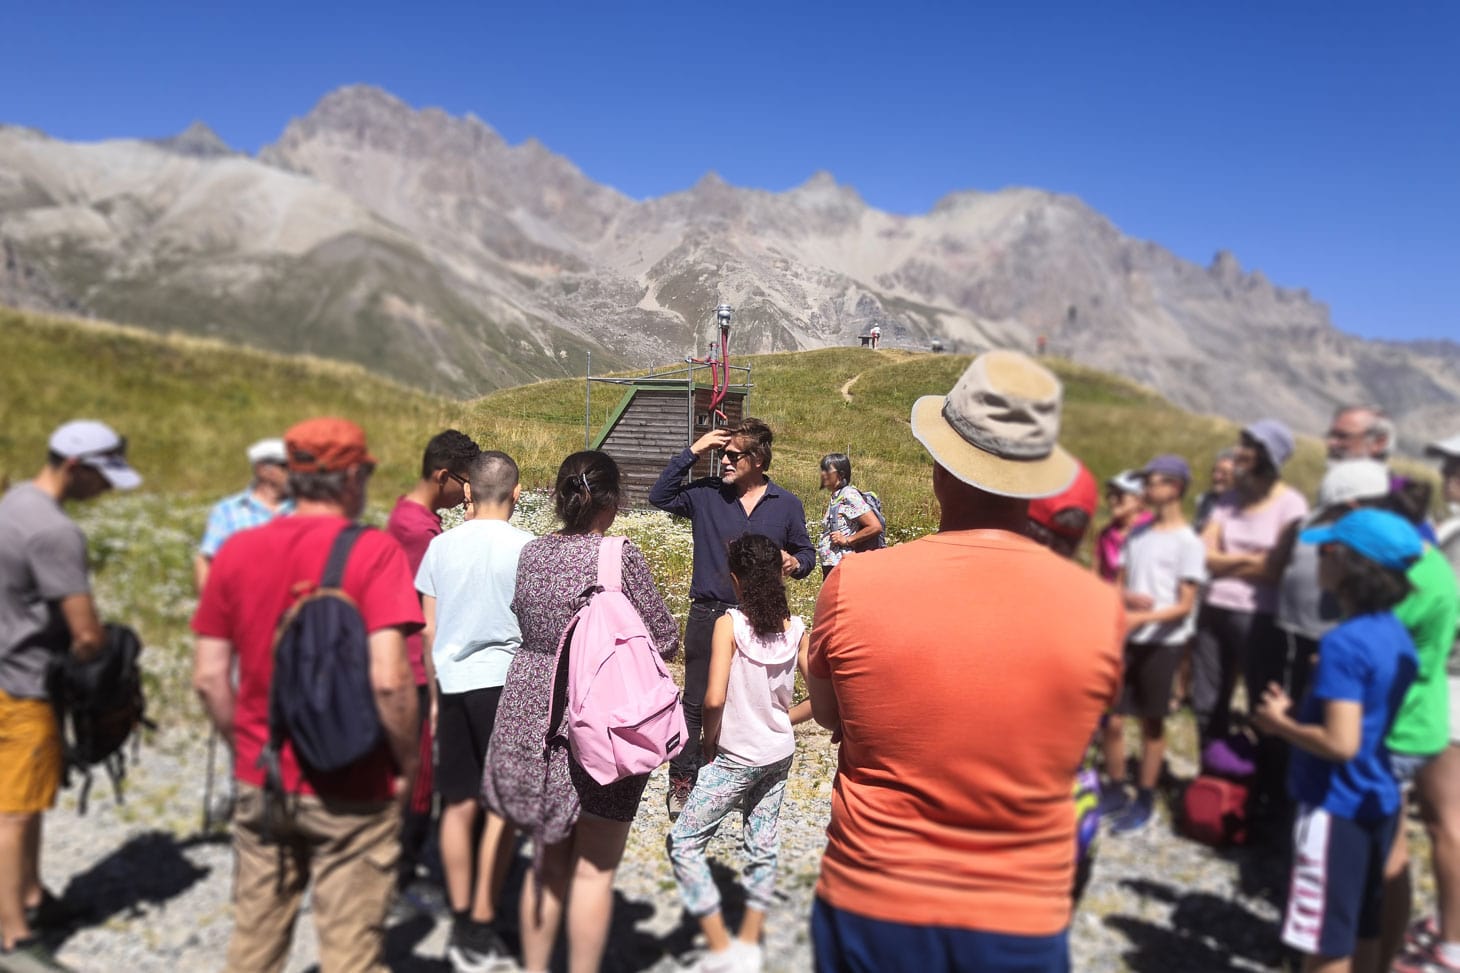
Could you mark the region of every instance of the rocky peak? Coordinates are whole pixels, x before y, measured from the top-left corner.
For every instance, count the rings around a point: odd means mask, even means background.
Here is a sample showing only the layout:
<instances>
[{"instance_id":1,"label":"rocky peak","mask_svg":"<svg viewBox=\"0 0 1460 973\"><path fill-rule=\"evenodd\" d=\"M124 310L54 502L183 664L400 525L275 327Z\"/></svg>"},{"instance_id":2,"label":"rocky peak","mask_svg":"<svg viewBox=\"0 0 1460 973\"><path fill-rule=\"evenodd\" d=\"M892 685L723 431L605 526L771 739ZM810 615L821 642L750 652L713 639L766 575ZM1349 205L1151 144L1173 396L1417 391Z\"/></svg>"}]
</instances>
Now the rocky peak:
<instances>
[{"instance_id":1,"label":"rocky peak","mask_svg":"<svg viewBox=\"0 0 1460 973\"><path fill-rule=\"evenodd\" d=\"M150 140L152 144L174 153L196 158L224 157L238 154L209 126L201 121L195 121L179 134L166 138Z\"/></svg>"}]
</instances>

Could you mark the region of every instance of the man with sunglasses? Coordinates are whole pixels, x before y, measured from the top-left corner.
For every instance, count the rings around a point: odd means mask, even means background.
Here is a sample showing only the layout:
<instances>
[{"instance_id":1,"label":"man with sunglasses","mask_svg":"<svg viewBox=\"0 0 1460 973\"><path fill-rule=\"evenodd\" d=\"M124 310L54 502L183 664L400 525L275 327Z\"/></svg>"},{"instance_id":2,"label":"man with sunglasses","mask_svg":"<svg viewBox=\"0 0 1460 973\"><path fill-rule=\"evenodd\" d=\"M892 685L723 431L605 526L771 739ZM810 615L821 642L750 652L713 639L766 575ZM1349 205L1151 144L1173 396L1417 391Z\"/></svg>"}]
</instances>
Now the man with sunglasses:
<instances>
[{"instance_id":1,"label":"man with sunglasses","mask_svg":"<svg viewBox=\"0 0 1460 973\"><path fill-rule=\"evenodd\" d=\"M807 533L805 511L799 499L770 480L766 474L772 461L773 431L762 420L747 417L735 426L710 431L672 458L650 491L649 500L656 508L691 519L694 557L690 593L691 605L685 629L685 665L684 706L688 731L687 745L671 763L667 803L670 820L676 820L693 785L701 757L700 733L702 705L708 679L711 639L717 618L738 602L730 578L727 556L729 542L749 533L766 535L781 547L783 574L797 579L806 577L815 567L815 551ZM684 483L684 478L702 455L711 450L720 451L719 474Z\"/></svg>"},{"instance_id":2,"label":"man with sunglasses","mask_svg":"<svg viewBox=\"0 0 1460 973\"><path fill-rule=\"evenodd\" d=\"M0 501L0 968L63 969L35 936L57 909L40 882L41 815L54 804L62 770L62 742L47 690L47 673L57 656L68 652L83 660L99 652L105 638L90 588L86 540L80 528L65 514L61 502L91 500L109 489L134 489L142 480L125 460L126 441L102 422L81 419L61 425L50 437L47 460L36 477L9 490Z\"/></svg>"},{"instance_id":3,"label":"man with sunglasses","mask_svg":"<svg viewBox=\"0 0 1460 973\"><path fill-rule=\"evenodd\" d=\"M387 531L399 542L405 553L413 580L433 539L443 533L440 511L463 505L471 465L481 452L477 443L459 430L447 429L433 436L426 445L422 459L420 480L405 494L398 498L387 521ZM421 760L418 780L412 782L413 800L408 803L402 827L402 853L398 884L403 892L414 881L421 866L439 874L439 864L422 860L432 829L430 803L432 766L428 760ZM429 678L420 633L408 635L407 650L417 690L424 753L429 753L429 715L436 690ZM410 900L434 908L435 903L420 895L412 894ZM418 596L412 583L412 594Z\"/></svg>"},{"instance_id":4,"label":"man with sunglasses","mask_svg":"<svg viewBox=\"0 0 1460 973\"><path fill-rule=\"evenodd\" d=\"M247 448L246 454L252 473L252 480L247 488L221 500L211 509L203 537L194 560L195 587L198 592L202 592L213 559L225 540L238 531L263 525L276 517L292 513L293 503L289 496L286 456L283 439L269 438L255 442Z\"/></svg>"}]
</instances>

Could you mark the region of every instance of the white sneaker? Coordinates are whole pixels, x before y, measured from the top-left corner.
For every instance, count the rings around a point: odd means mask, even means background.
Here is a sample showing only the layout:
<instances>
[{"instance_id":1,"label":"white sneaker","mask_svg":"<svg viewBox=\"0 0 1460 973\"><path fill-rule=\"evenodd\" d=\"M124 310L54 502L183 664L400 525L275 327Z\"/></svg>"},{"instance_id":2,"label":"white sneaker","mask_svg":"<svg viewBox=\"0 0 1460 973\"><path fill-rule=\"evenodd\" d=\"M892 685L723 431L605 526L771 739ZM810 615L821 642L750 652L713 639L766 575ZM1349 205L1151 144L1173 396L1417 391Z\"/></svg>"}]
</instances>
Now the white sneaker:
<instances>
[{"instance_id":1,"label":"white sneaker","mask_svg":"<svg viewBox=\"0 0 1460 973\"><path fill-rule=\"evenodd\" d=\"M726 950L718 952L708 951L702 953L697 961L683 968L684 973L761 973L763 966L763 954L760 946L747 943L737 938L732 938L730 947Z\"/></svg>"}]
</instances>

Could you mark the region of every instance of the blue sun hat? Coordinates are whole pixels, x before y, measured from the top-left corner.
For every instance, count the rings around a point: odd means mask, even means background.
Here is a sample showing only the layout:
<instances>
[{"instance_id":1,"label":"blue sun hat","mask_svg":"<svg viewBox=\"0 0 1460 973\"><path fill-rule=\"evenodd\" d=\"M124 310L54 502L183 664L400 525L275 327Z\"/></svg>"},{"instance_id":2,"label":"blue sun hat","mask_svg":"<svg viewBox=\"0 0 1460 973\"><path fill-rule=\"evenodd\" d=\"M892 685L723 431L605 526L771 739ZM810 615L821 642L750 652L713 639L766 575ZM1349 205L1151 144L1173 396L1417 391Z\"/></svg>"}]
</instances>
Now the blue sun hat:
<instances>
[{"instance_id":1,"label":"blue sun hat","mask_svg":"<svg viewBox=\"0 0 1460 973\"><path fill-rule=\"evenodd\" d=\"M1303 530L1299 536L1301 542L1318 545L1333 543L1341 544L1384 567L1396 570L1405 570L1423 554L1423 543L1418 533L1410 522L1396 514L1385 510L1366 508L1353 511L1331 524Z\"/></svg>"}]
</instances>

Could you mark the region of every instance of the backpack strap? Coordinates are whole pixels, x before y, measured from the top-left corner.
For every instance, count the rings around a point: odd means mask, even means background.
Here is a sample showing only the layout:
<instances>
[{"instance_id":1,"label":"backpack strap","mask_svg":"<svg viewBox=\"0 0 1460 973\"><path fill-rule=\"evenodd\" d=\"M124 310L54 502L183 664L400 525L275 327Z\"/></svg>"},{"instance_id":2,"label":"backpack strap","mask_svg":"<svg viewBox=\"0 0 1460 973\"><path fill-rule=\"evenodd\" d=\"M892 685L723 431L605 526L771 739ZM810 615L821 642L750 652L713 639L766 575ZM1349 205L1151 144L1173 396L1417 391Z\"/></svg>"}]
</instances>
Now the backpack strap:
<instances>
[{"instance_id":1,"label":"backpack strap","mask_svg":"<svg viewBox=\"0 0 1460 973\"><path fill-rule=\"evenodd\" d=\"M605 536L600 545L598 554L597 583L604 591L622 592L622 560L627 538L622 536Z\"/></svg>"},{"instance_id":2,"label":"backpack strap","mask_svg":"<svg viewBox=\"0 0 1460 973\"><path fill-rule=\"evenodd\" d=\"M334 541L320 581L320 588L341 588L343 579L349 557L355 543L366 528L365 525L352 522L343 529Z\"/></svg>"}]
</instances>

